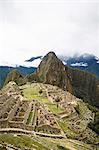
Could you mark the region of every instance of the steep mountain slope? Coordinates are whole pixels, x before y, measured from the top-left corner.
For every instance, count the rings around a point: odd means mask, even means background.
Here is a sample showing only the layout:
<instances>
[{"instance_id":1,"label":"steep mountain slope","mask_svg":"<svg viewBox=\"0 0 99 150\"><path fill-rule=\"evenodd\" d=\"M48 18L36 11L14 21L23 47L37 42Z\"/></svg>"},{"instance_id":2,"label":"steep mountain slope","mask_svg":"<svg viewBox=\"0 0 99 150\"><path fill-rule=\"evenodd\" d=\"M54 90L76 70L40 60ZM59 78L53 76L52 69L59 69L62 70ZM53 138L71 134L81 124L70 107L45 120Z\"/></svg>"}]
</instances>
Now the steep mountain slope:
<instances>
[{"instance_id":1,"label":"steep mountain slope","mask_svg":"<svg viewBox=\"0 0 99 150\"><path fill-rule=\"evenodd\" d=\"M65 65L70 66L70 67L79 69L87 71L90 73L95 74L99 79L99 58L94 55L90 54L86 54L87 53L83 54L78 56L79 55L75 55L71 57L63 56L59 55L58 57L64 64ZM25 60L30 62L32 63L36 60L40 61L38 62L40 63L43 57L41 56L36 56L38 57L33 57L28 60Z\"/></svg>"},{"instance_id":2,"label":"steep mountain slope","mask_svg":"<svg viewBox=\"0 0 99 150\"><path fill-rule=\"evenodd\" d=\"M79 70L80 69L73 69L69 68L68 71L70 75L72 80L71 79L72 88L73 86L73 91L74 95L75 95L80 98L84 100L86 102L90 103L91 105L98 106L99 108L99 80L93 75L87 72Z\"/></svg>"},{"instance_id":3,"label":"steep mountain slope","mask_svg":"<svg viewBox=\"0 0 99 150\"><path fill-rule=\"evenodd\" d=\"M66 73L66 68L63 64L61 60L58 59L54 52L49 52L42 60L40 64L37 69L37 71L33 74L29 76L28 77L29 81L32 81L34 79L35 81L35 79L40 82L47 83L58 86L65 90L71 91L72 93L72 90L68 76L67 71Z\"/></svg>"},{"instance_id":4,"label":"steep mountain slope","mask_svg":"<svg viewBox=\"0 0 99 150\"><path fill-rule=\"evenodd\" d=\"M67 90L72 93L78 97L82 98L85 102L88 102L93 105L98 106L99 106L99 80L94 76L93 75L86 72L70 68L70 67L63 65L62 61L59 60L55 54L56 53L50 52L43 58L36 72L35 73L28 76L28 81L32 82L35 80L40 82L47 83L58 86L65 90Z\"/></svg>"},{"instance_id":5,"label":"steep mountain slope","mask_svg":"<svg viewBox=\"0 0 99 150\"><path fill-rule=\"evenodd\" d=\"M13 81L17 83L19 85L25 84L26 82L24 77L20 72L16 70L13 70L9 73L8 73L7 77L4 84L5 84L5 85L11 81Z\"/></svg>"}]
</instances>

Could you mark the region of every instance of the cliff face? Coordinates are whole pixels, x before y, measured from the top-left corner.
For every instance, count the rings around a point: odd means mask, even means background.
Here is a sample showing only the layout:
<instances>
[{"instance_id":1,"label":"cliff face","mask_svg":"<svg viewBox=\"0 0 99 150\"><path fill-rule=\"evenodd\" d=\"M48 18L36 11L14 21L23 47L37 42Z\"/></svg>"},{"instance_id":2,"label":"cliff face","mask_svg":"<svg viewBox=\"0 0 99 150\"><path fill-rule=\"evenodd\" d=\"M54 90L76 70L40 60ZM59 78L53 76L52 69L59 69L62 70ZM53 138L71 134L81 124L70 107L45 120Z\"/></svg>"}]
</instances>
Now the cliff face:
<instances>
[{"instance_id":1,"label":"cliff face","mask_svg":"<svg viewBox=\"0 0 99 150\"><path fill-rule=\"evenodd\" d=\"M68 71L71 76L71 84L73 88L73 91L74 95L75 95L80 98L84 100L84 101L96 106L99 106L99 82L97 78L93 75L87 72L76 69L70 69L72 68L68 69Z\"/></svg>"},{"instance_id":2,"label":"cliff face","mask_svg":"<svg viewBox=\"0 0 99 150\"><path fill-rule=\"evenodd\" d=\"M43 59L40 64L36 72L37 73L31 74L33 75L28 76L29 81L34 80L41 82L50 84L55 85L59 87L60 87L65 90L72 91L70 82L67 75L66 69L61 60L59 60L55 54L56 53L50 52L43 58Z\"/></svg>"},{"instance_id":3,"label":"cliff face","mask_svg":"<svg viewBox=\"0 0 99 150\"><path fill-rule=\"evenodd\" d=\"M58 86L65 90L69 90L71 89L70 84L70 82L68 78L65 66L63 64L57 57L53 52L48 53L46 56L45 56L43 60L39 66L37 70L37 74L40 80L40 82L48 83L54 85Z\"/></svg>"}]
</instances>

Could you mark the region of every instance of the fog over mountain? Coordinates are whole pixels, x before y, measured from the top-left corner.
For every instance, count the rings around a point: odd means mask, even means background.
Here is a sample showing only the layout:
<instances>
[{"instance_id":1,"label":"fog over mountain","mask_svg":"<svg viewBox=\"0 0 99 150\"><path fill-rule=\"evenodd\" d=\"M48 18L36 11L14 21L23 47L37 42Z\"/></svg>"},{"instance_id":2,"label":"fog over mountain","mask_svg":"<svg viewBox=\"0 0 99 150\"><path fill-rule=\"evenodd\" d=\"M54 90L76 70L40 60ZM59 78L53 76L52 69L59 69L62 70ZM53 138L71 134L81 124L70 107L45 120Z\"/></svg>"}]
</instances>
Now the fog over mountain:
<instances>
[{"instance_id":1,"label":"fog over mountain","mask_svg":"<svg viewBox=\"0 0 99 150\"><path fill-rule=\"evenodd\" d=\"M98 33L99 29L99 4L97 0L91 1L93 0L79 0L81 1L75 0L49 0L45 1L41 0L20 0L22 1L16 0L0 0L0 60L4 62L5 61L10 63L10 64L26 60L32 56L36 56L45 55L48 51L53 51L57 54L68 55L72 56L76 53L90 53L95 54L99 58L99 43L98 45L99 37Z\"/></svg>"}]
</instances>

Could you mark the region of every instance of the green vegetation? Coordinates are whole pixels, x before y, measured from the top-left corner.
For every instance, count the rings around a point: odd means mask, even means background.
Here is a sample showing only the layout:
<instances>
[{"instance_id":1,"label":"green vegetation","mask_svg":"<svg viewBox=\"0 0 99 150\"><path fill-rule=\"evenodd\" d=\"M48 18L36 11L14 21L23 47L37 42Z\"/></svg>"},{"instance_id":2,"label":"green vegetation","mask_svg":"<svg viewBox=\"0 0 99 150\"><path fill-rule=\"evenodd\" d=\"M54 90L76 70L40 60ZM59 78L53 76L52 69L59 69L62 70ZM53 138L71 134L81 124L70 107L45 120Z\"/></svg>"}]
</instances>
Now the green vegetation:
<instances>
[{"instance_id":1,"label":"green vegetation","mask_svg":"<svg viewBox=\"0 0 99 150\"><path fill-rule=\"evenodd\" d=\"M28 149L31 150L35 149L36 150L70 150L74 149L79 150L79 149L84 150L92 150L91 146L87 144L82 143L84 142L79 142L66 139L53 139L41 137L35 136L30 136L32 137L24 135L7 134L0 134L0 142L1 144L5 143L10 144L15 147L20 148L22 150Z\"/></svg>"},{"instance_id":2,"label":"green vegetation","mask_svg":"<svg viewBox=\"0 0 99 150\"><path fill-rule=\"evenodd\" d=\"M31 121L33 114L33 112L30 112L29 116L27 120L27 124L29 124Z\"/></svg>"},{"instance_id":3,"label":"green vegetation","mask_svg":"<svg viewBox=\"0 0 99 150\"><path fill-rule=\"evenodd\" d=\"M76 104L78 104L75 109L76 109L77 114L78 112L79 117L81 117L83 119L88 121L89 119L89 122L94 119L93 116L92 112L90 110L87 106L86 103L85 103L81 101L80 101Z\"/></svg>"},{"instance_id":4,"label":"green vegetation","mask_svg":"<svg viewBox=\"0 0 99 150\"><path fill-rule=\"evenodd\" d=\"M23 94L26 98L30 100L35 99L41 100L44 99L45 100L46 98L46 102L50 102L48 101L47 101L46 97L42 94L44 93L40 94L39 91L40 90L39 86L35 85L34 86L32 85L27 85L25 88L23 85L23 91L22 89Z\"/></svg>"},{"instance_id":5,"label":"green vegetation","mask_svg":"<svg viewBox=\"0 0 99 150\"><path fill-rule=\"evenodd\" d=\"M80 149L83 150L92 150L94 149L90 146L92 145L85 144L85 143L74 140L64 139L59 139L45 138L41 137L43 138L38 137L38 141L39 139L41 143L42 141L45 145L47 143L49 149L56 150L62 150L62 149L59 148L65 148L63 150L80 150Z\"/></svg>"},{"instance_id":6,"label":"green vegetation","mask_svg":"<svg viewBox=\"0 0 99 150\"><path fill-rule=\"evenodd\" d=\"M95 107L88 104L87 103L88 108L94 113L94 121L89 123L89 127L97 133L99 134L99 109Z\"/></svg>"},{"instance_id":7,"label":"green vegetation","mask_svg":"<svg viewBox=\"0 0 99 150\"><path fill-rule=\"evenodd\" d=\"M26 148L30 148L32 150L33 148L39 150L47 150L47 148L43 146L43 145L36 141L27 136L19 135L21 136L15 136L11 134L1 134L0 137L0 143L5 143L3 142L10 144L14 146L22 149L23 150Z\"/></svg>"},{"instance_id":8,"label":"green vegetation","mask_svg":"<svg viewBox=\"0 0 99 150\"><path fill-rule=\"evenodd\" d=\"M39 150L70 150L74 149L79 150L79 149L84 150L88 150L86 149L92 150L93 150L93 146L92 149L91 148L92 144L97 144L96 134L88 128L89 118L93 119L92 118L92 112L95 112L96 114L96 122L98 123L99 115L98 111L94 109L91 112L91 108L90 108L83 102L79 100L76 108L76 112L69 116L69 117L62 119L57 117L61 116L57 114L63 112L63 108L62 110L58 105L53 103L48 99L47 100L46 92L43 88L45 87L38 83L34 83L32 84L28 83L25 85L20 87L15 84L13 85L15 89L18 87L19 87L18 90L21 89L22 94L29 100L37 99L38 100L45 105L46 105L44 109L48 108L54 115L55 119L57 123L60 127L62 129L62 133L65 134L68 139L57 139L37 136L32 135L26 136L26 135L6 134L0 134L0 143L2 144L3 142L6 143L10 144L23 150L26 149L34 150L32 149ZM32 121L32 116L34 119L37 114L37 112L31 111L28 118L27 123L29 126ZM7 89L9 85L7 85L6 87L5 85L5 90ZM90 145L89 145L84 143L90 143ZM86 141L83 140L84 137ZM76 141L73 139L77 139L77 141ZM53 88L53 92L54 94L54 90ZM42 91L39 90L42 89ZM19 114L22 115L22 114L23 113ZM97 126L96 126L97 128L99 127Z\"/></svg>"},{"instance_id":9,"label":"green vegetation","mask_svg":"<svg viewBox=\"0 0 99 150\"><path fill-rule=\"evenodd\" d=\"M57 114L63 112L63 109L58 106L58 108L56 104L48 104L48 107L50 111L54 114Z\"/></svg>"},{"instance_id":10,"label":"green vegetation","mask_svg":"<svg viewBox=\"0 0 99 150\"><path fill-rule=\"evenodd\" d=\"M77 134L73 131L70 129L70 125L71 127L70 122L65 121L61 120L58 120L58 122L60 126L68 138L74 139Z\"/></svg>"},{"instance_id":11,"label":"green vegetation","mask_svg":"<svg viewBox=\"0 0 99 150\"><path fill-rule=\"evenodd\" d=\"M22 92L23 96L30 100L35 99L39 100L41 103L46 104L47 104L48 108L52 113L57 114L62 112L64 110L58 106L57 108L57 104L52 104L48 99L46 95L46 93L42 92L43 93L38 92L40 91L40 89L39 85L35 84L30 84L32 85L23 86Z\"/></svg>"},{"instance_id":12,"label":"green vegetation","mask_svg":"<svg viewBox=\"0 0 99 150\"><path fill-rule=\"evenodd\" d=\"M99 100L98 102L99 94L99 81L92 75L83 71L78 70L74 70L66 66L64 66L54 53L51 52L45 56L42 61L35 73L25 77L19 72L16 70L14 70L8 74L5 83L6 85L10 81L16 82L20 87L21 91L14 88L12 83L9 91L7 92L8 96L4 99L8 100L4 105L2 104L3 100L2 99L1 106L6 107L6 112L1 112L1 119L6 117L3 113L10 115L9 111L15 114L17 118L21 120L18 116L24 116L25 110L20 112L17 108L18 107L18 103L11 105L8 97L12 94L14 100L18 99L19 104L19 107L25 107L27 111L31 111L28 117L27 124L30 125L30 123L34 123L36 131L44 130L49 131L45 133L54 133L58 134L57 127L61 128L61 134L63 135L65 134L68 139L65 138L63 139L48 138L48 135L40 135L38 137L34 131L31 133L35 133L35 135L29 136L24 135L10 134L0 134L0 144L6 143L10 144L23 150L25 149L36 150L69 150L69 149L73 150L77 150L81 149L82 150L93 149L92 145L96 147L99 143L98 140L98 136L95 132L99 133L99 110L94 110L96 109L87 106L87 104L79 100L74 97L74 100L66 91L67 95L66 94L56 89L56 87L52 88L48 85L44 86L43 84L36 83L39 81L47 84L55 85L73 94L82 99L86 102L90 103L92 105L98 106ZM19 101L26 98L32 102L33 99L37 99L40 103L45 105L39 105L39 103L35 101L27 106ZM9 117L6 127L11 127L9 121L9 120L14 118ZM59 100L62 105L64 105L64 109L59 107ZM5 104L6 104L13 107L10 111L7 105L7 109ZM51 116L47 111L47 109L52 112ZM47 93L53 100L47 98ZM25 98L22 98L19 94L21 93ZM3 90L6 91L7 87L5 86ZM27 125L23 123L24 127L30 127L24 125ZM24 84L27 83L25 86L20 86ZM18 125L18 127L24 129L22 127ZM52 125L54 126L57 128L52 128ZM90 146L87 144L84 143L90 143ZM64 114L58 114L62 112ZM75 141L72 139L78 139ZM77 102L79 104L76 106ZM2 122L1 129L3 125ZM40 136L45 136L41 138ZM59 98L56 96L59 95ZM32 105L31 108L29 106ZM21 118L23 119L25 120L25 118ZM55 130L55 132L52 131ZM32 120L33 117L33 122Z\"/></svg>"}]
</instances>

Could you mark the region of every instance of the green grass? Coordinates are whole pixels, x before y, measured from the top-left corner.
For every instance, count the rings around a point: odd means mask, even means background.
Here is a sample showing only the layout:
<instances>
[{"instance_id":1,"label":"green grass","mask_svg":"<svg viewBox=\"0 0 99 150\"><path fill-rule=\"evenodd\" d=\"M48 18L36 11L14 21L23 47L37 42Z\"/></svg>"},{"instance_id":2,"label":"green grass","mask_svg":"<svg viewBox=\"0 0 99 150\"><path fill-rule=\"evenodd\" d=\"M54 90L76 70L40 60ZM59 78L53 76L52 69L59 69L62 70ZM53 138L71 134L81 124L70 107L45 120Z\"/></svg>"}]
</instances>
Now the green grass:
<instances>
[{"instance_id":1,"label":"green grass","mask_svg":"<svg viewBox=\"0 0 99 150\"><path fill-rule=\"evenodd\" d=\"M57 105L53 104L48 104L48 107L51 112L55 114L57 114L63 112L63 109L58 106L57 108Z\"/></svg>"},{"instance_id":2,"label":"green grass","mask_svg":"<svg viewBox=\"0 0 99 150\"><path fill-rule=\"evenodd\" d=\"M42 94L39 93L40 89L38 86L25 86L27 87L22 89L23 94L27 99L32 100L33 98L41 100L39 99L45 99L46 97ZM47 100L47 102L48 102L48 101Z\"/></svg>"},{"instance_id":3,"label":"green grass","mask_svg":"<svg viewBox=\"0 0 99 150\"><path fill-rule=\"evenodd\" d=\"M27 124L31 123L32 115L33 117L33 112L30 112L29 116L27 120Z\"/></svg>"},{"instance_id":4,"label":"green grass","mask_svg":"<svg viewBox=\"0 0 99 150\"><path fill-rule=\"evenodd\" d=\"M93 150L93 148L91 148L91 145L86 144L82 142L73 140L65 139L58 139L46 138L42 137L41 139L41 137L37 137L37 140L44 144L46 146L47 144L48 149L52 150L50 149L55 150L81 150L79 149L84 150Z\"/></svg>"},{"instance_id":5,"label":"green grass","mask_svg":"<svg viewBox=\"0 0 99 150\"><path fill-rule=\"evenodd\" d=\"M11 134L0 134L0 143L4 143L3 142L10 144L14 146L22 149L23 150L26 148L31 148L31 150L34 148L38 150L47 150L47 148L43 146L43 145L36 141L27 136L23 135L25 136L21 135L19 136L15 136Z\"/></svg>"},{"instance_id":6,"label":"green grass","mask_svg":"<svg viewBox=\"0 0 99 150\"><path fill-rule=\"evenodd\" d=\"M93 115L91 111L90 109L89 111L89 109L85 103L83 102L78 102L78 105L76 106L76 110L79 115L80 118L85 120L85 121L87 124L90 123L90 119L89 119L90 117L93 121L94 119Z\"/></svg>"},{"instance_id":7,"label":"green grass","mask_svg":"<svg viewBox=\"0 0 99 150\"><path fill-rule=\"evenodd\" d=\"M27 89L23 89L23 93L24 97L25 97L29 100L36 99L40 101L41 102L45 103L49 103L49 99L48 101L47 97L45 97L41 94L39 94L39 90L34 88L25 88Z\"/></svg>"},{"instance_id":8,"label":"green grass","mask_svg":"<svg viewBox=\"0 0 99 150\"><path fill-rule=\"evenodd\" d=\"M37 86L30 86L32 87L28 86L22 90L24 97L25 97L29 100L35 99L38 100L44 104L48 104L47 105L49 109L52 113L57 114L63 112L63 109L59 107L57 107L57 104L52 104L44 94L40 94L39 92L40 88Z\"/></svg>"},{"instance_id":9,"label":"green grass","mask_svg":"<svg viewBox=\"0 0 99 150\"><path fill-rule=\"evenodd\" d=\"M73 131L70 129L70 125L69 122L66 122L62 120L60 122L58 119L58 122L60 126L64 132L65 134L66 132L66 135L70 138L75 138L75 137L77 134Z\"/></svg>"},{"instance_id":10,"label":"green grass","mask_svg":"<svg viewBox=\"0 0 99 150\"><path fill-rule=\"evenodd\" d=\"M32 136L32 137L24 135L19 135L15 136L12 134L0 134L0 142L1 144L4 143L10 144L16 147L21 149L22 150L28 149L31 150L35 149L36 150L61 150L61 148L64 148L64 150L74 150L72 149L80 150L78 149L85 150L92 150L91 145L85 144L85 143L73 140L63 139L57 139L47 138L36 136Z\"/></svg>"}]
</instances>

